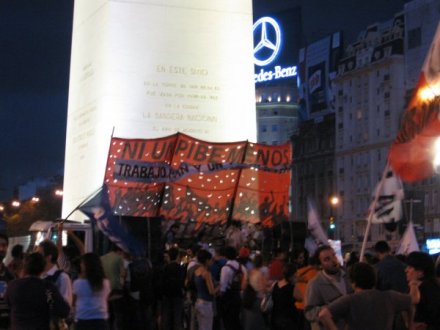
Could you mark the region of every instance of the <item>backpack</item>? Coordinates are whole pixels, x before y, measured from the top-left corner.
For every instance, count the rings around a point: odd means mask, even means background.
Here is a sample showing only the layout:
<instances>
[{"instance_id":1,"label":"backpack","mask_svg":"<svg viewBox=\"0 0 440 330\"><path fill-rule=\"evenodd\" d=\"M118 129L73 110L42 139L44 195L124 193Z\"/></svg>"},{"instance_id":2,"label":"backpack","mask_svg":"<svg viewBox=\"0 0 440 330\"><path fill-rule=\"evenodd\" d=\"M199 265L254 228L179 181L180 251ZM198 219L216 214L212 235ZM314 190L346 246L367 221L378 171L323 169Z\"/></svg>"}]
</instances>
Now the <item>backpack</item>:
<instances>
[{"instance_id":1,"label":"backpack","mask_svg":"<svg viewBox=\"0 0 440 330\"><path fill-rule=\"evenodd\" d=\"M240 263L237 270L236 268L235 268L229 264L224 265L226 266L233 270L234 274L228 290L236 292L240 292L243 278L243 274L242 269Z\"/></svg>"},{"instance_id":2,"label":"backpack","mask_svg":"<svg viewBox=\"0 0 440 330\"><path fill-rule=\"evenodd\" d=\"M50 275L49 274L46 278L45 276L45 280L50 282L54 284L55 284L61 274L62 272L63 274L63 270L59 269L57 270L56 270L54 274Z\"/></svg>"},{"instance_id":3,"label":"backpack","mask_svg":"<svg viewBox=\"0 0 440 330\"><path fill-rule=\"evenodd\" d=\"M67 330L68 326L66 322L66 319L57 317L55 316L51 316L50 323L50 329L59 330ZM60 269L59 269L55 271L55 273L44 278L44 280L53 284L54 286L57 281L59 277L64 271ZM54 304L50 308L51 310L55 308ZM53 302L48 302L53 304Z\"/></svg>"},{"instance_id":4,"label":"backpack","mask_svg":"<svg viewBox=\"0 0 440 330\"><path fill-rule=\"evenodd\" d=\"M151 263L146 259L137 259L132 261L129 265L129 269L131 278L130 284L130 288L129 288L131 292L139 292L140 301L148 305L153 304L154 300L153 275Z\"/></svg>"}]
</instances>

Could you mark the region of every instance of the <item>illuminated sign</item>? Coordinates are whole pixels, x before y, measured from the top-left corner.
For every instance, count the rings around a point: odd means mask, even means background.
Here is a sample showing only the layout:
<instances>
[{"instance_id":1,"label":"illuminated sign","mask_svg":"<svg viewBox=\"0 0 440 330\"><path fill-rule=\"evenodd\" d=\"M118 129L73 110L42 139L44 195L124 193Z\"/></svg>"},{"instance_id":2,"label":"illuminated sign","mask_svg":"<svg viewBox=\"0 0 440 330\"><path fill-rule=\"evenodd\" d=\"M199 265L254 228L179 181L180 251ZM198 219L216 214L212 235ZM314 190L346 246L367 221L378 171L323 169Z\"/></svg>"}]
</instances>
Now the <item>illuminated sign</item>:
<instances>
[{"instance_id":1,"label":"illuminated sign","mask_svg":"<svg viewBox=\"0 0 440 330\"><path fill-rule=\"evenodd\" d=\"M440 239L438 238L435 238L431 239L427 239L426 241L427 249L430 251L428 252L430 255L439 253L440 251Z\"/></svg>"},{"instance_id":2,"label":"illuminated sign","mask_svg":"<svg viewBox=\"0 0 440 330\"><path fill-rule=\"evenodd\" d=\"M254 42L254 64L260 67L264 67L272 63L276 59L280 52L282 44L282 35L280 26L272 17L262 17L255 22L253 26ZM279 65L275 65L272 69L268 70L261 68L259 72L254 74L255 83L264 82L285 78L288 78L297 76L297 66L283 67Z\"/></svg>"},{"instance_id":3,"label":"illuminated sign","mask_svg":"<svg viewBox=\"0 0 440 330\"><path fill-rule=\"evenodd\" d=\"M259 72L254 75L256 84L258 82L263 82L284 78L293 77L297 75L297 67L295 66L284 68L280 66L276 66L275 65L274 70L265 71L262 67Z\"/></svg>"},{"instance_id":4,"label":"illuminated sign","mask_svg":"<svg viewBox=\"0 0 440 330\"><path fill-rule=\"evenodd\" d=\"M263 17L256 22L253 27L254 36L254 40L259 40L257 44L254 49L254 63L259 66L265 66L271 63L277 56L281 48L281 30L277 22L273 19L269 17ZM259 35L259 39L255 38L256 31Z\"/></svg>"}]
</instances>

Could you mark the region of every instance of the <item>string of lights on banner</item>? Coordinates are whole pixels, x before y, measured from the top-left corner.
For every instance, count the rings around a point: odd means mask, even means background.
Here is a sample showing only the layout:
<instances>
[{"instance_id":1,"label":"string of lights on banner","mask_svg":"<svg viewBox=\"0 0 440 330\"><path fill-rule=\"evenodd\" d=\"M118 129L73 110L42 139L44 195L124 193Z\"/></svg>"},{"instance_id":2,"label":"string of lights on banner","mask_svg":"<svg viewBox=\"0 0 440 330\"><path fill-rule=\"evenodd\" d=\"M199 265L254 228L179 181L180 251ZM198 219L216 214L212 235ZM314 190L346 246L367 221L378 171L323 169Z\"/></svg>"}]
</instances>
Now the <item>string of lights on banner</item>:
<instances>
[{"instance_id":1,"label":"string of lights on banner","mask_svg":"<svg viewBox=\"0 0 440 330\"><path fill-rule=\"evenodd\" d=\"M109 202L114 214L124 216L147 217L160 216L170 220L211 224L224 223L229 219L254 223L261 223L267 227L289 220L289 198L291 175L292 152L290 142L282 145L270 146L244 141L238 142L216 143L200 140L181 133L155 139L129 139L113 137L111 141L104 181L108 194Z\"/></svg>"}]
</instances>

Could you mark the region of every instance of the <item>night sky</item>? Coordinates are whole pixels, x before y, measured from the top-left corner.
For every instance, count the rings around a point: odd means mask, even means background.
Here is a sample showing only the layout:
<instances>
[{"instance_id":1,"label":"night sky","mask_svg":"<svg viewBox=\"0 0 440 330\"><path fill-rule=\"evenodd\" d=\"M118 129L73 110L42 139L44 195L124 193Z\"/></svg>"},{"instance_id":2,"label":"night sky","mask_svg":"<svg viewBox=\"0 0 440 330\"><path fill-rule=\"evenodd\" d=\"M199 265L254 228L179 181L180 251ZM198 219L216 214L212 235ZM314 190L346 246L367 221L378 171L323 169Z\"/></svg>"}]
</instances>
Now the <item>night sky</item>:
<instances>
[{"instance_id":1,"label":"night sky","mask_svg":"<svg viewBox=\"0 0 440 330\"><path fill-rule=\"evenodd\" d=\"M69 73L73 4L73 0L1 0L0 5L0 122L2 126L0 130L0 200L10 199L14 187L25 182L33 177L44 177L63 173L64 159ZM372 23L391 19L395 13L403 9L404 0L371 0L367 1L355 0L254 0L256 13L270 13L295 4L302 4L302 22L305 42L311 42L338 30L344 30L346 41L353 41L360 31Z\"/></svg>"}]
</instances>

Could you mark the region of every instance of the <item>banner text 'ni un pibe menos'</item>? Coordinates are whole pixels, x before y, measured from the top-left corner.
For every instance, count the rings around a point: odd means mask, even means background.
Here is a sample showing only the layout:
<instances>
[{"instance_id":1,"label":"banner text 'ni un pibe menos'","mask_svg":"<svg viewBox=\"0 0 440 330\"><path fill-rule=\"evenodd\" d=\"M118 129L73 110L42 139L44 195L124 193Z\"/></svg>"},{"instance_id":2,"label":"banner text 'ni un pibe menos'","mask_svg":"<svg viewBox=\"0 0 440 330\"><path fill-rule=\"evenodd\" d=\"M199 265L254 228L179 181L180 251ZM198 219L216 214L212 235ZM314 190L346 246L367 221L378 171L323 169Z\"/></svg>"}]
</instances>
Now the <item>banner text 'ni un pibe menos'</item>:
<instances>
[{"instance_id":1,"label":"banner text 'ni un pibe menos'","mask_svg":"<svg viewBox=\"0 0 440 330\"><path fill-rule=\"evenodd\" d=\"M127 139L112 137L106 171L105 182L109 190L110 203L115 213L120 215L142 217L162 216L167 219L212 224L225 222L230 218L254 223L261 222L268 227L288 219L288 206L291 176L291 144L269 146L247 142L215 143L199 140L183 134L178 134L156 139Z\"/></svg>"}]
</instances>

